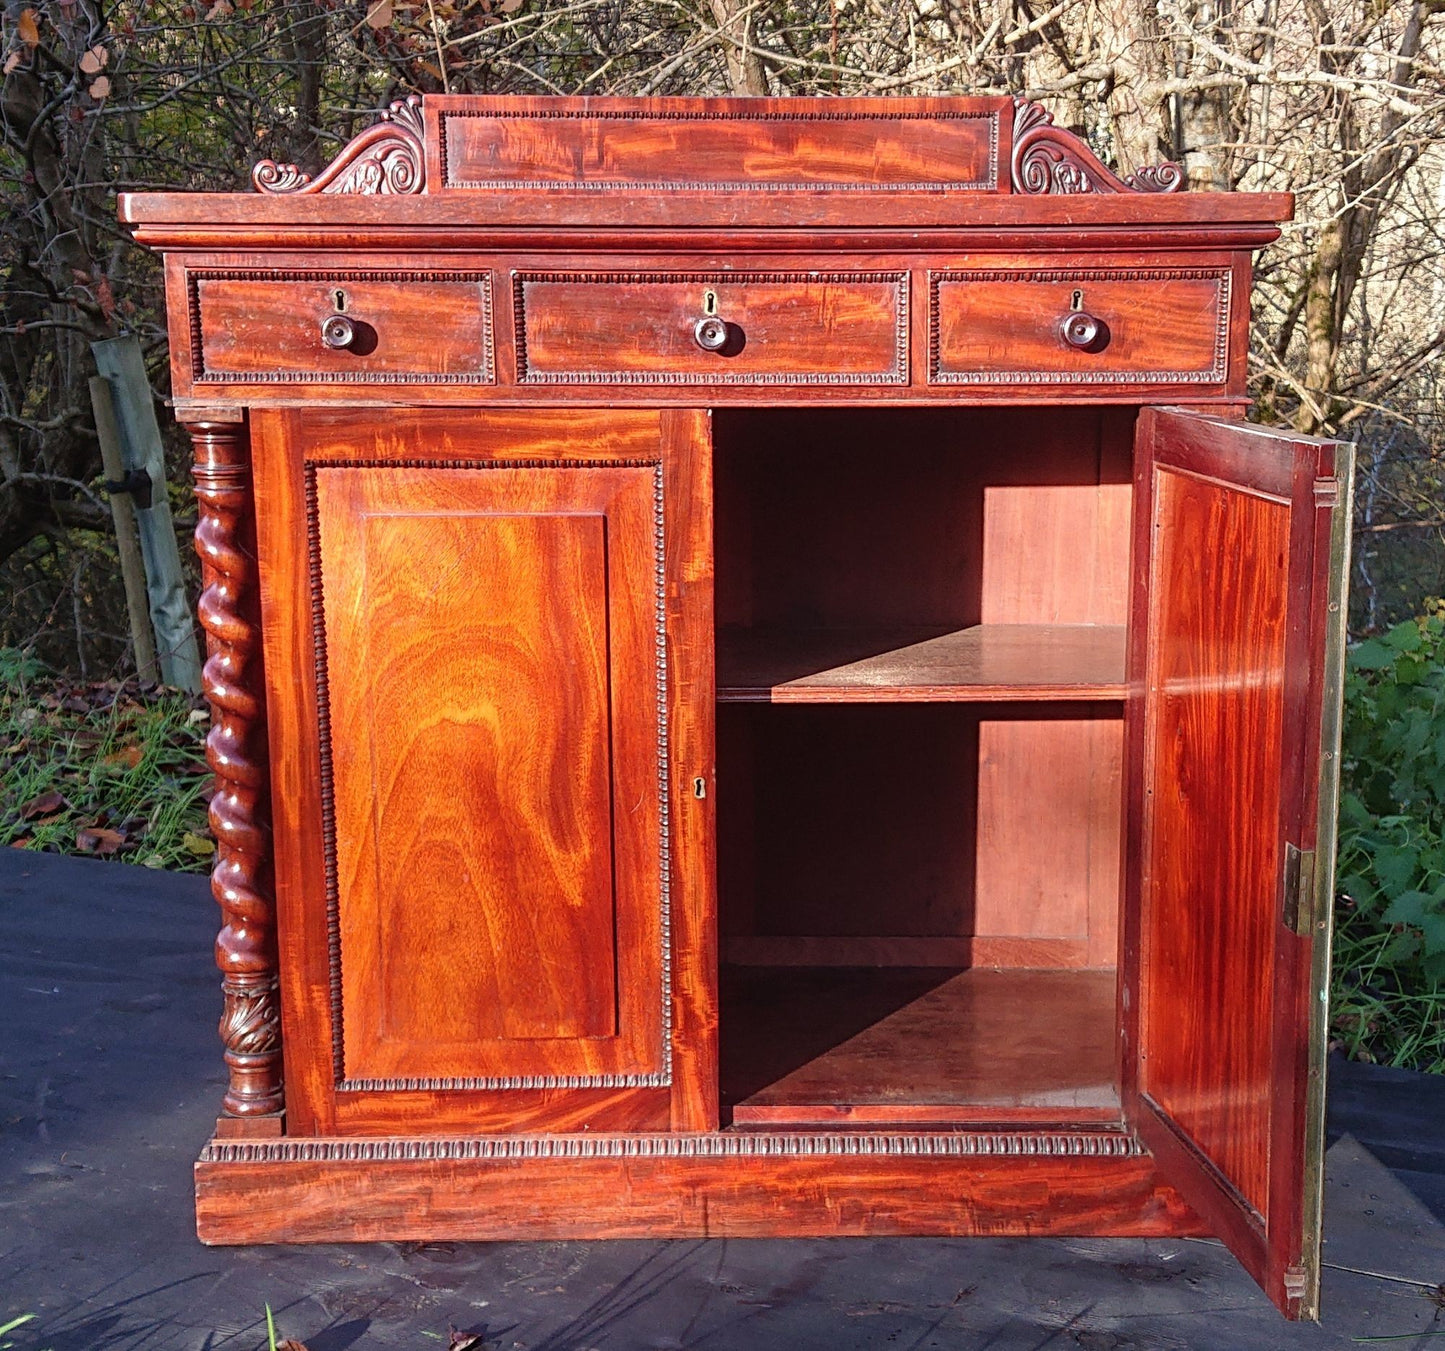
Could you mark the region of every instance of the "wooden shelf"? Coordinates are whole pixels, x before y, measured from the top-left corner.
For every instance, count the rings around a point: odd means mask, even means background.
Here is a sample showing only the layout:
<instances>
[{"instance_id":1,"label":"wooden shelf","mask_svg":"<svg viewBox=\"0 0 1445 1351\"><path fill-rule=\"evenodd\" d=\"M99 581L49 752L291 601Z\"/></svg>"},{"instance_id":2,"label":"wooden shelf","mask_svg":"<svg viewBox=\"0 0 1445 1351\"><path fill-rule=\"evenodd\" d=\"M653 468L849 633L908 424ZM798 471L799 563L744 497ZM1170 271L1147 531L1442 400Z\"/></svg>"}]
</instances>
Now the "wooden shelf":
<instances>
[{"instance_id":1,"label":"wooden shelf","mask_svg":"<svg viewBox=\"0 0 1445 1351\"><path fill-rule=\"evenodd\" d=\"M1125 629L1121 626L1053 625L981 625L952 631L919 628L878 630L723 628L717 635L717 697L720 702L895 702L1116 701L1125 697Z\"/></svg>"},{"instance_id":2,"label":"wooden shelf","mask_svg":"<svg viewBox=\"0 0 1445 1351\"><path fill-rule=\"evenodd\" d=\"M1106 970L1053 971L1016 969L816 968L724 968L722 1013L722 1092L735 1126L989 1121L1071 1123L1116 1120L1121 1110L1116 1080L1115 971Z\"/></svg>"}]
</instances>

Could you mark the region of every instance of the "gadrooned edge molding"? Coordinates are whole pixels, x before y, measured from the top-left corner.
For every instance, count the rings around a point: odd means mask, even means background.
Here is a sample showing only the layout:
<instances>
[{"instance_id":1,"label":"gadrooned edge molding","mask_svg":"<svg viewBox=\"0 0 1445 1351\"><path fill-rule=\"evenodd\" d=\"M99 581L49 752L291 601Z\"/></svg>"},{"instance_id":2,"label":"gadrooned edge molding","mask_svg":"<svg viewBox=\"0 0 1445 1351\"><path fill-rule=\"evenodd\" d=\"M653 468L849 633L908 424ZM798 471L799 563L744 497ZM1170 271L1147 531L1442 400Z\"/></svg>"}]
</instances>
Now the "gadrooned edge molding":
<instances>
[{"instance_id":1,"label":"gadrooned edge molding","mask_svg":"<svg viewBox=\"0 0 1445 1351\"><path fill-rule=\"evenodd\" d=\"M1133 1134L1118 1131L960 1132L924 1134L846 1133L827 1134L726 1132L713 1134L612 1136L556 1135L455 1138L330 1138L210 1141L200 1157L205 1162L308 1162L312 1161L405 1162L570 1159L657 1158L670 1159L836 1156L1011 1157L1141 1157L1147 1152Z\"/></svg>"}]
</instances>

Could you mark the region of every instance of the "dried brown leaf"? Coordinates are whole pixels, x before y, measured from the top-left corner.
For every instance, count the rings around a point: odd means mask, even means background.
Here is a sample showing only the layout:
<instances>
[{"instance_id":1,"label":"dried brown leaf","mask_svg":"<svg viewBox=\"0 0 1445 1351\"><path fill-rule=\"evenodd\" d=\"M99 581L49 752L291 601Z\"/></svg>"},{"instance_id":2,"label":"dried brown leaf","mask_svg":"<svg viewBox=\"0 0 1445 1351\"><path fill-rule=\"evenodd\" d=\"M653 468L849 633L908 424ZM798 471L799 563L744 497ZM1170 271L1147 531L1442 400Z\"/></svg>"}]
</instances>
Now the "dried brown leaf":
<instances>
[{"instance_id":1,"label":"dried brown leaf","mask_svg":"<svg viewBox=\"0 0 1445 1351\"><path fill-rule=\"evenodd\" d=\"M17 32L20 39L25 45L33 48L38 46L40 39L37 12L32 8L25 8L20 14L17 21Z\"/></svg>"},{"instance_id":2,"label":"dried brown leaf","mask_svg":"<svg viewBox=\"0 0 1445 1351\"><path fill-rule=\"evenodd\" d=\"M82 73L89 75L98 75L108 62L108 50L103 46L97 45L84 52L79 61L79 67Z\"/></svg>"},{"instance_id":3,"label":"dried brown leaf","mask_svg":"<svg viewBox=\"0 0 1445 1351\"><path fill-rule=\"evenodd\" d=\"M463 1331L453 1326L449 1328L448 1351L482 1351L484 1341L481 1335Z\"/></svg>"},{"instance_id":4,"label":"dried brown leaf","mask_svg":"<svg viewBox=\"0 0 1445 1351\"><path fill-rule=\"evenodd\" d=\"M96 78L89 86L88 93L94 99L99 101L107 97L111 89L111 82L109 77L103 75Z\"/></svg>"},{"instance_id":5,"label":"dried brown leaf","mask_svg":"<svg viewBox=\"0 0 1445 1351\"><path fill-rule=\"evenodd\" d=\"M509 15L518 11L522 6L524 0L502 0L500 7L500 12Z\"/></svg>"},{"instance_id":6,"label":"dried brown leaf","mask_svg":"<svg viewBox=\"0 0 1445 1351\"><path fill-rule=\"evenodd\" d=\"M79 852L106 855L117 852L126 842L125 835L113 829L96 827L79 830L76 836L76 847Z\"/></svg>"},{"instance_id":7,"label":"dried brown leaf","mask_svg":"<svg viewBox=\"0 0 1445 1351\"><path fill-rule=\"evenodd\" d=\"M390 26L393 20L393 7L392 0L371 0L365 16L365 23L373 29L380 29Z\"/></svg>"},{"instance_id":8,"label":"dried brown leaf","mask_svg":"<svg viewBox=\"0 0 1445 1351\"><path fill-rule=\"evenodd\" d=\"M33 820L39 817L52 815L70 806L66 798L57 790L52 789L41 794L22 805L20 809L21 818L25 820Z\"/></svg>"},{"instance_id":9,"label":"dried brown leaf","mask_svg":"<svg viewBox=\"0 0 1445 1351\"><path fill-rule=\"evenodd\" d=\"M143 756L143 747L136 742L122 747L102 758L101 763L103 767L110 769L133 770L139 765Z\"/></svg>"},{"instance_id":10,"label":"dried brown leaf","mask_svg":"<svg viewBox=\"0 0 1445 1351\"><path fill-rule=\"evenodd\" d=\"M7 75L13 71L20 63L22 59L22 53L18 48L10 52L6 58L3 65L3 73Z\"/></svg>"}]
</instances>

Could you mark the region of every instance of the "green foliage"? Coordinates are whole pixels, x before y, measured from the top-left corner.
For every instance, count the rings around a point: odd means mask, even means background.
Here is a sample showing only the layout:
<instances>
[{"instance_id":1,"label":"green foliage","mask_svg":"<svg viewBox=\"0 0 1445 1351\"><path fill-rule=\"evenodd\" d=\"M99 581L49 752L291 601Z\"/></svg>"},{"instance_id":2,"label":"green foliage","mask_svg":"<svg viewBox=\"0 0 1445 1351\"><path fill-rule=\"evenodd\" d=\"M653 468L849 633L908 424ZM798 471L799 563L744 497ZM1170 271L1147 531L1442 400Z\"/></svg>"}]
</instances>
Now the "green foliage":
<instances>
[{"instance_id":1,"label":"green foliage","mask_svg":"<svg viewBox=\"0 0 1445 1351\"><path fill-rule=\"evenodd\" d=\"M1338 1044L1353 1056L1445 1073L1445 602L1430 602L1426 614L1352 646L1347 662L1336 920L1337 924L1333 1027Z\"/></svg>"},{"instance_id":2,"label":"green foliage","mask_svg":"<svg viewBox=\"0 0 1445 1351\"><path fill-rule=\"evenodd\" d=\"M0 844L50 852L85 853L178 870L205 870L215 849L207 827L207 797L211 781L203 753L208 715L193 697L175 690L142 691L133 684L111 681L84 684L44 678L22 653L0 647Z\"/></svg>"}]
</instances>

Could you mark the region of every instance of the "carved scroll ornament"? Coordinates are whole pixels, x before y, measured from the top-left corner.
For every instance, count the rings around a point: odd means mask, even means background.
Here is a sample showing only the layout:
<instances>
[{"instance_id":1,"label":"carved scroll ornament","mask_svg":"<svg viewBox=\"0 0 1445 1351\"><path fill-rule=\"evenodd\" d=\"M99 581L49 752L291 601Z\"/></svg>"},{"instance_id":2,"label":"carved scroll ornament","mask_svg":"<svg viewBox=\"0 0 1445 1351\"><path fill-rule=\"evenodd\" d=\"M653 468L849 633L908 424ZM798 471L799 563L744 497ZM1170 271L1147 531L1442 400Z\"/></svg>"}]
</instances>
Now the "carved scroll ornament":
<instances>
[{"instance_id":1,"label":"carved scroll ornament","mask_svg":"<svg viewBox=\"0 0 1445 1351\"><path fill-rule=\"evenodd\" d=\"M252 180L257 191L269 194L313 194L402 195L419 194L425 191L425 162L421 97L413 95L393 103L379 115L381 120L355 137L329 166L313 179L294 165L264 160L253 167Z\"/></svg>"},{"instance_id":2,"label":"carved scroll ornament","mask_svg":"<svg viewBox=\"0 0 1445 1351\"><path fill-rule=\"evenodd\" d=\"M1183 168L1172 161L1145 167L1123 178L1114 174L1073 134L1054 125L1052 116L1041 104L1016 98L1011 173L1012 188L1017 193L1030 195L1134 192L1149 193L1173 192L1184 188Z\"/></svg>"}]
</instances>

